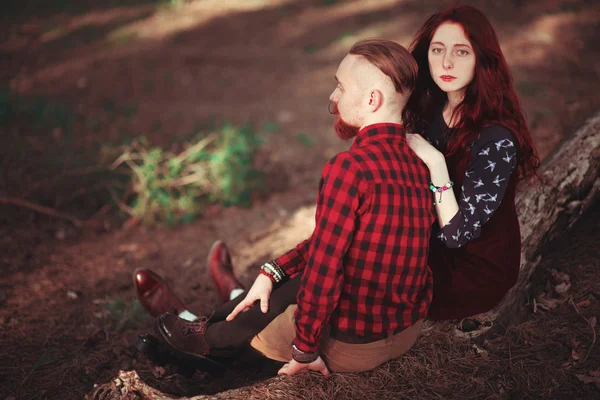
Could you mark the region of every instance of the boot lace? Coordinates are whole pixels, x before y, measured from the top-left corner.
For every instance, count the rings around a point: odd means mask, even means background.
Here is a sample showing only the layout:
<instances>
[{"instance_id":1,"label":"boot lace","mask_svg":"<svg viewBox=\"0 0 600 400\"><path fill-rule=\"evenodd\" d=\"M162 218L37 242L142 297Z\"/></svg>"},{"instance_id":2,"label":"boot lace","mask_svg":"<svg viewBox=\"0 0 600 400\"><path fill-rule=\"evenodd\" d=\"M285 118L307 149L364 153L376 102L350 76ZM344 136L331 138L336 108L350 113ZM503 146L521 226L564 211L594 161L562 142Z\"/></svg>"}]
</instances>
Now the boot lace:
<instances>
[{"instance_id":1,"label":"boot lace","mask_svg":"<svg viewBox=\"0 0 600 400\"><path fill-rule=\"evenodd\" d=\"M210 317L203 316L196 320L197 321L185 322L182 326L182 331L184 336L195 334L201 334L205 332Z\"/></svg>"}]
</instances>

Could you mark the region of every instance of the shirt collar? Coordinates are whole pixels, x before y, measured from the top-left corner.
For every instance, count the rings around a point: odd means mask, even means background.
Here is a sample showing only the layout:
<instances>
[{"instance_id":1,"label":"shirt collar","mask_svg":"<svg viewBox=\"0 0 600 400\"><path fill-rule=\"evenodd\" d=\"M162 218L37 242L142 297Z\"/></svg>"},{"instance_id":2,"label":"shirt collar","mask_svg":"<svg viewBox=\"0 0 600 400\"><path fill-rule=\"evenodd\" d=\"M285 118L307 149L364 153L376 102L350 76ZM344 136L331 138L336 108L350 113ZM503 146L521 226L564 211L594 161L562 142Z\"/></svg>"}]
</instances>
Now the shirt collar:
<instances>
[{"instance_id":1,"label":"shirt collar","mask_svg":"<svg viewBox=\"0 0 600 400\"><path fill-rule=\"evenodd\" d=\"M360 130L355 138L351 148L357 147L375 138L389 137L400 138L404 141L406 137L403 125L385 122L383 123L376 123L364 127Z\"/></svg>"}]
</instances>

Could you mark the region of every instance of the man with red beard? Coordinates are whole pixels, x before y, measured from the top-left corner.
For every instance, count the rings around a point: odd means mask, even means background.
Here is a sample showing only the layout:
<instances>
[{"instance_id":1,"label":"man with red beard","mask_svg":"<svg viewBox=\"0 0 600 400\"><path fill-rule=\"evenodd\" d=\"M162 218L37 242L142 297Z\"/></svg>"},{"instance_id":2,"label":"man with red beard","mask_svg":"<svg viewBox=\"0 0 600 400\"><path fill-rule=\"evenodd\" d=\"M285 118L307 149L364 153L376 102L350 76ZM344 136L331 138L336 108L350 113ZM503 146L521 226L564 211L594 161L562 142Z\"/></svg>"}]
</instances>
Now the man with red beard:
<instances>
[{"instance_id":1,"label":"man with red beard","mask_svg":"<svg viewBox=\"0 0 600 400\"><path fill-rule=\"evenodd\" d=\"M255 282L244 298L223 306L210 317L187 321L172 313L163 314L155 320L155 329L161 339L179 356L197 360L233 356L246 327L256 326L256 321L248 311L277 314L250 338L250 345L267 357L287 363L280 369L279 374L294 374L304 370L346 372L369 370L408 351L416 339L432 298L432 279L427 260L430 232L435 218L426 165L408 148L402 124L402 111L415 85L417 74L416 62L402 46L391 41L372 39L356 43L341 63L335 77L338 84L330 97L332 112L336 114L335 131L344 140L354 139L350 149L336 155L324 166L317 196L316 227L311 237L280 257L263 265ZM296 296L297 304L290 305L289 296Z\"/></svg>"}]
</instances>

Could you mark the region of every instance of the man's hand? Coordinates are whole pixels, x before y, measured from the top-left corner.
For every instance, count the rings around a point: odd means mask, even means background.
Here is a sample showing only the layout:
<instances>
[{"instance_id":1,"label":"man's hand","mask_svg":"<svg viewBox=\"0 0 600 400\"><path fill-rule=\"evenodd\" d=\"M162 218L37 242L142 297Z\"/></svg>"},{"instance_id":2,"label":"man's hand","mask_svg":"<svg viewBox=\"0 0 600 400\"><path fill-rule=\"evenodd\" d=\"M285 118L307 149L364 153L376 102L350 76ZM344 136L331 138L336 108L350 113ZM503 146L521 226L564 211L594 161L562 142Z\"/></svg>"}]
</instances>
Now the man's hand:
<instances>
[{"instance_id":1,"label":"man's hand","mask_svg":"<svg viewBox=\"0 0 600 400\"><path fill-rule=\"evenodd\" d=\"M297 361L293 360L286 364L278 371L278 375L293 375L299 373L310 371L317 371L321 373L326 376L330 374L324 362L320 356L316 360L311 363L298 363Z\"/></svg>"},{"instance_id":2,"label":"man's hand","mask_svg":"<svg viewBox=\"0 0 600 400\"><path fill-rule=\"evenodd\" d=\"M273 288L273 283L270 278L262 274L259 274L254 283L248 292L244 300L238 304L235 308L226 318L227 321L231 321L241 312L247 310L254 305L255 301L260 300L261 311L265 314L268 310L268 301Z\"/></svg>"}]
</instances>

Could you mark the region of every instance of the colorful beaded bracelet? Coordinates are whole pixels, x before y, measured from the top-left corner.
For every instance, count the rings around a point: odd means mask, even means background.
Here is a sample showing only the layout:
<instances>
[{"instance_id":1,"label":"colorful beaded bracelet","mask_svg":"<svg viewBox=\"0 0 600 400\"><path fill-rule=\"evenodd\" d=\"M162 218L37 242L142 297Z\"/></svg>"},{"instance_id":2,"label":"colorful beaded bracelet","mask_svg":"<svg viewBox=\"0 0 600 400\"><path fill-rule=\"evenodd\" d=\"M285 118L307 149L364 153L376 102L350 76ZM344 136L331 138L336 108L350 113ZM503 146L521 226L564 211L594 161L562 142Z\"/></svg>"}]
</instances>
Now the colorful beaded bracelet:
<instances>
[{"instance_id":1,"label":"colorful beaded bracelet","mask_svg":"<svg viewBox=\"0 0 600 400\"><path fill-rule=\"evenodd\" d=\"M440 195L439 199L437 203L438 204L442 202L442 196L443 192L453 187L454 183L450 180L448 183L442 186L435 186L431 181L429 187L432 192L435 193L440 193ZM436 203L434 198L434 200L434 206Z\"/></svg>"}]
</instances>

